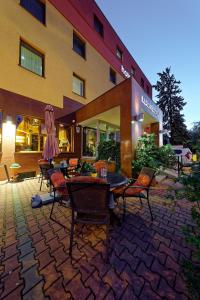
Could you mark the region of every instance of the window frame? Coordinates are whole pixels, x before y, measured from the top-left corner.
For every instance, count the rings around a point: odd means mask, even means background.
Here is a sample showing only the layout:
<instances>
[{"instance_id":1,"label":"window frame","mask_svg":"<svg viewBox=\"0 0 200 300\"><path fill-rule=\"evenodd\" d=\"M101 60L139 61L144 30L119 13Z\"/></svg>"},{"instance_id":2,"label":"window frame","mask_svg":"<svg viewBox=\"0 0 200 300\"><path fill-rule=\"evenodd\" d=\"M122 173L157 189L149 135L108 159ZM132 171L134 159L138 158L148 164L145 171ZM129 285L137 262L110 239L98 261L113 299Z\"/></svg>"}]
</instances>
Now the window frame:
<instances>
[{"instance_id":1,"label":"window frame","mask_svg":"<svg viewBox=\"0 0 200 300\"><path fill-rule=\"evenodd\" d=\"M40 6L44 8L43 15L44 13L44 21L41 20L36 16L29 10L24 6L23 6L21 2L23 1L21 0L19 0L19 5L31 15L42 24L45 26L46 26L46 4L44 0L34 0L39 3Z\"/></svg>"},{"instance_id":2,"label":"window frame","mask_svg":"<svg viewBox=\"0 0 200 300\"><path fill-rule=\"evenodd\" d=\"M111 67L110 66L109 73L109 79L115 86L117 82L117 75L115 70ZM112 77L113 74L115 78L114 81L111 79Z\"/></svg>"},{"instance_id":3,"label":"window frame","mask_svg":"<svg viewBox=\"0 0 200 300\"><path fill-rule=\"evenodd\" d=\"M74 30L73 32L73 46L72 48L74 52L75 52L84 59L86 60L86 42L79 36L81 35L78 35ZM81 42L84 47L84 55L82 55L77 51L76 50L74 46L74 38L75 38Z\"/></svg>"},{"instance_id":4,"label":"window frame","mask_svg":"<svg viewBox=\"0 0 200 300\"><path fill-rule=\"evenodd\" d=\"M16 127L15 136L15 153L42 153L44 150L45 149L41 150L41 136L47 136L47 133L46 135L41 133L41 124L45 124L45 119L43 118L32 116L25 114L21 114L21 115L23 118L36 119L40 121L39 130L39 137L38 141L39 145L39 150L28 150L16 151L16 144L17 130L18 130ZM16 117L17 119L17 114Z\"/></svg>"},{"instance_id":5,"label":"window frame","mask_svg":"<svg viewBox=\"0 0 200 300\"><path fill-rule=\"evenodd\" d=\"M116 48L116 56L122 63L123 59L123 52L118 45ZM118 54L119 52L119 56Z\"/></svg>"},{"instance_id":6,"label":"window frame","mask_svg":"<svg viewBox=\"0 0 200 300\"><path fill-rule=\"evenodd\" d=\"M26 70L30 71L32 73L41 77L45 78L45 55L41 52L32 46L24 40L21 38L20 37L19 50L19 66L25 69ZM21 64L22 60L21 59L21 55L22 53L21 48L22 46L28 50L41 58L42 58L42 75L39 74L30 69L27 68Z\"/></svg>"},{"instance_id":7,"label":"window frame","mask_svg":"<svg viewBox=\"0 0 200 300\"><path fill-rule=\"evenodd\" d=\"M99 35L100 36L102 37L100 38L104 38L104 26L103 24L97 16L96 14L93 14L93 26L95 30ZM99 28L100 30L97 29Z\"/></svg>"},{"instance_id":8,"label":"window frame","mask_svg":"<svg viewBox=\"0 0 200 300\"><path fill-rule=\"evenodd\" d=\"M60 123L56 123L57 140L58 139L59 141L59 131L60 127L64 127L65 130L67 130L67 128L70 128L71 134L71 139L70 148L72 148L72 151L62 151L61 148L65 148L59 146L60 152L61 153L69 154L71 153L75 153L75 126L73 125L71 125L59 122Z\"/></svg>"},{"instance_id":9,"label":"window frame","mask_svg":"<svg viewBox=\"0 0 200 300\"><path fill-rule=\"evenodd\" d=\"M84 98L86 98L86 85L85 80L74 72L73 71L72 78L72 91L74 94ZM83 95L81 95L77 93L73 90L73 81L74 77L75 77L81 81L83 82Z\"/></svg>"}]
</instances>

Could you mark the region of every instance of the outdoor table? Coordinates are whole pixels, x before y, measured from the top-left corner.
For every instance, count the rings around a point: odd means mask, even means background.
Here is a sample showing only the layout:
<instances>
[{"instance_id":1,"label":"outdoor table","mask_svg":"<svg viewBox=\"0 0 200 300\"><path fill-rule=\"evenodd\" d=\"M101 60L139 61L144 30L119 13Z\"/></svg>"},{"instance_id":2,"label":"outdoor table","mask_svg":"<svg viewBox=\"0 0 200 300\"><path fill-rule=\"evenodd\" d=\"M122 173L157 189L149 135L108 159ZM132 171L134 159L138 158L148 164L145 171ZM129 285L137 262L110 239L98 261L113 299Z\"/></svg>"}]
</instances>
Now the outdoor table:
<instances>
[{"instance_id":1,"label":"outdoor table","mask_svg":"<svg viewBox=\"0 0 200 300\"><path fill-rule=\"evenodd\" d=\"M110 188L111 190L122 185L124 185L128 183L128 178L119 173L107 173L107 176L105 178L110 185Z\"/></svg>"}]
</instances>

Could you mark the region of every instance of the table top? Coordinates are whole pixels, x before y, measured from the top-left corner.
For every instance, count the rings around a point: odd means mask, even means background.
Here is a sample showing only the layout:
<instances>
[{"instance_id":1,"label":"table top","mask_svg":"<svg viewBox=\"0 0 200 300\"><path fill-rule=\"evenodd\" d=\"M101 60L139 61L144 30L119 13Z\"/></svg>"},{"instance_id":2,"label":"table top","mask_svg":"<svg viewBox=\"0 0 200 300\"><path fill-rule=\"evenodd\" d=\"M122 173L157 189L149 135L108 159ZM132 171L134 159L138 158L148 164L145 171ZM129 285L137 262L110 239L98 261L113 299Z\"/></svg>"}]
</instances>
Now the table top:
<instances>
[{"instance_id":1,"label":"table top","mask_svg":"<svg viewBox=\"0 0 200 300\"><path fill-rule=\"evenodd\" d=\"M118 187L122 185L124 185L128 183L128 178L119 173L108 173L106 178L108 183L110 184L110 188L113 188Z\"/></svg>"}]
</instances>

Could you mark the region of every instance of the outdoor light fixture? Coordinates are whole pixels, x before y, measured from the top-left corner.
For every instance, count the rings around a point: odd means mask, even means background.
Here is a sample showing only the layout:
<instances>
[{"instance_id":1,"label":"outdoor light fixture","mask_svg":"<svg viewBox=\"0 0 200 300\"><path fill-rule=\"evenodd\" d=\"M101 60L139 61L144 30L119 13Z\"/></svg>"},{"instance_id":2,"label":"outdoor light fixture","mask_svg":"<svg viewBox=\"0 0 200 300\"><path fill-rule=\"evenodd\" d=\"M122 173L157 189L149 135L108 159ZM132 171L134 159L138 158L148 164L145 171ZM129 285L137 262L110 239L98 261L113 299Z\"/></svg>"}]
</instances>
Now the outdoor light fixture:
<instances>
[{"instance_id":1,"label":"outdoor light fixture","mask_svg":"<svg viewBox=\"0 0 200 300\"><path fill-rule=\"evenodd\" d=\"M143 122L144 120L144 113L140 113L139 115L134 116L131 122L133 125L136 121L139 122Z\"/></svg>"}]
</instances>

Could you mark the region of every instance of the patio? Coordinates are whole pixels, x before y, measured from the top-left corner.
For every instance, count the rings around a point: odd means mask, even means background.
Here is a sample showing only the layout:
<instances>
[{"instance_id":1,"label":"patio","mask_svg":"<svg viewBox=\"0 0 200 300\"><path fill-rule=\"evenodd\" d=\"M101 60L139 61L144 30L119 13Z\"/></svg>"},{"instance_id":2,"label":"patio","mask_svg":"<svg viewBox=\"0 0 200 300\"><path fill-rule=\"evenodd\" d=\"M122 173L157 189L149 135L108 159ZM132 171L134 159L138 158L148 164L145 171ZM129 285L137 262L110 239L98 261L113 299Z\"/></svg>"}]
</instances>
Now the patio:
<instances>
[{"instance_id":1,"label":"patio","mask_svg":"<svg viewBox=\"0 0 200 300\"><path fill-rule=\"evenodd\" d=\"M104 263L103 256L105 248L103 242L105 236L104 227L89 226L83 230L83 234L75 234L72 260L68 256L69 238L69 232L49 219L51 204L37 209L32 209L30 203L31 196L39 192L39 180L33 179L18 183L6 184L1 183L0 190L0 295L0 299L73 299L77 300L90 299L167 299L189 299L186 287L181 274L180 266L182 259L191 257L191 251L186 244L181 229L182 225L191 223L190 210L191 204L184 200L177 202L176 207L166 205L166 190L153 190L150 194L151 203L155 220L151 222L149 211L145 201L142 210L136 198L127 205L128 214L125 221L121 227L111 227L110 258L110 265ZM59 208L55 210L60 221L70 226L70 209Z\"/></svg>"}]
</instances>

